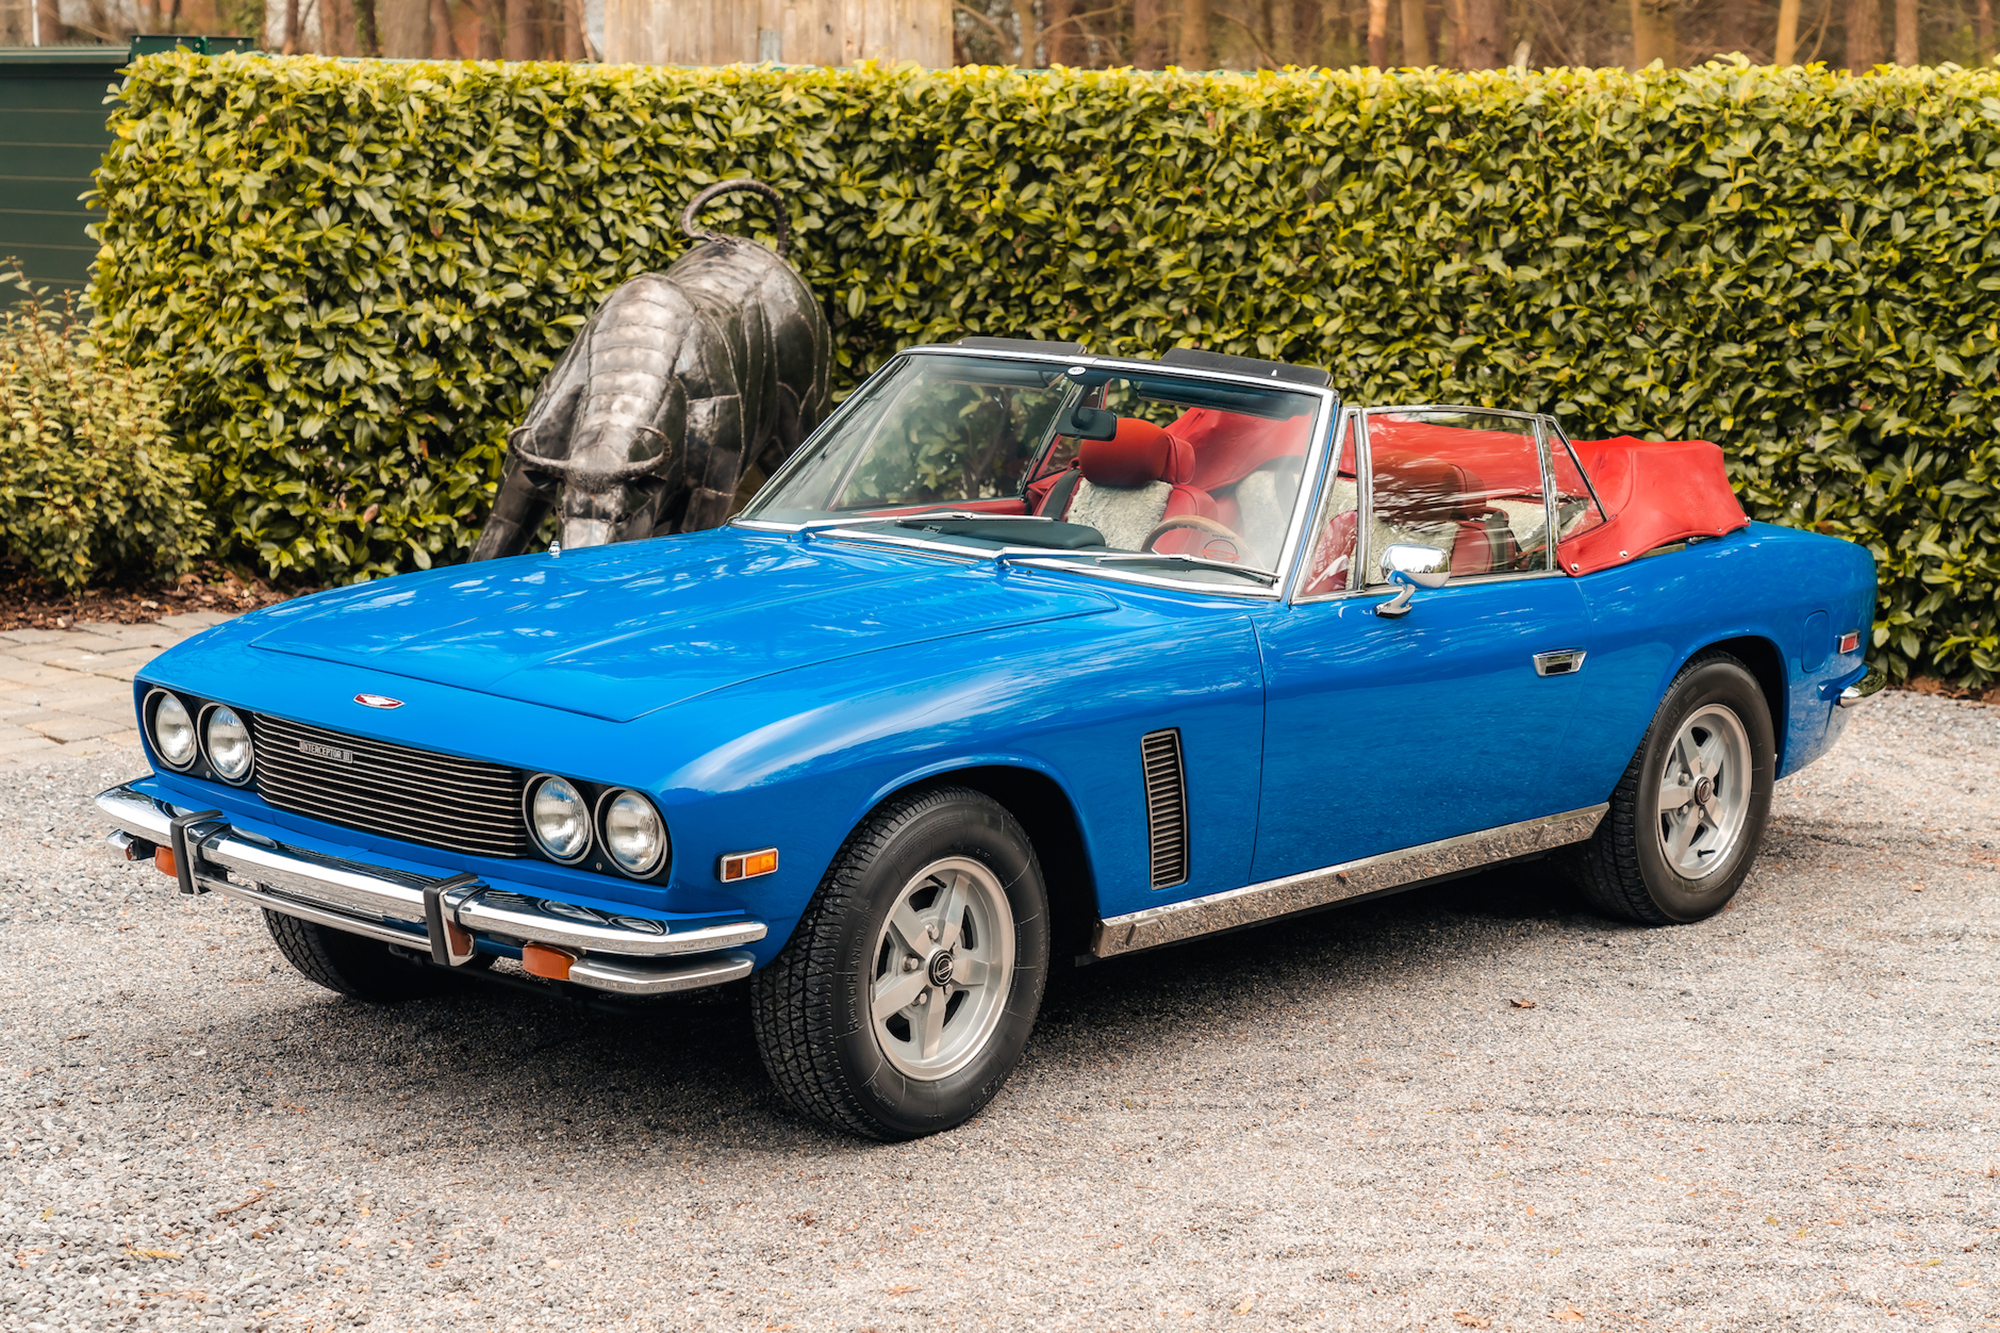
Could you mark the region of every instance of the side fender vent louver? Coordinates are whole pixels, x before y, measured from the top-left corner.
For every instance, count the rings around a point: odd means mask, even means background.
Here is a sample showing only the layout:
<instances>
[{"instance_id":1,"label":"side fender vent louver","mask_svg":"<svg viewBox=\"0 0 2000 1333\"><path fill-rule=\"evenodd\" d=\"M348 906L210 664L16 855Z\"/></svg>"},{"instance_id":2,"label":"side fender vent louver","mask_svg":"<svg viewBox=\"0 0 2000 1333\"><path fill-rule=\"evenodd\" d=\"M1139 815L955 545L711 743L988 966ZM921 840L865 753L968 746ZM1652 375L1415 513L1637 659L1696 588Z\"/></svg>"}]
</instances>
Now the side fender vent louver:
<instances>
[{"instance_id":1,"label":"side fender vent louver","mask_svg":"<svg viewBox=\"0 0 2000 1333\"><path fill-rule=\"evenodd\" d=\"M1143 779L1146 797L1150 859L1150 884L1155 890L1183 882L1188 876L1188 835L1185 780L1179 730L1169 729L1147 734L1141 741Z\"/></svg>"}]
</instances>

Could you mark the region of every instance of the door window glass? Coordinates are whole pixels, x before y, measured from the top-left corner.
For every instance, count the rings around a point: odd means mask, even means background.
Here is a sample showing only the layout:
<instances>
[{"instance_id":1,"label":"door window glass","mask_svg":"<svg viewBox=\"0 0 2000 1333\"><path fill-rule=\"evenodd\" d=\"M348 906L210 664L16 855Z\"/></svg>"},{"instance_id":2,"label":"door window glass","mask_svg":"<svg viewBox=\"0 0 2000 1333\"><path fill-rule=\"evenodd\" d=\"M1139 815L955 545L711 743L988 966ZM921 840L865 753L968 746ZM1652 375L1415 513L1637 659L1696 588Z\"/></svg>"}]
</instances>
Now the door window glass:
<instances>
[{"instance_id":1,"label":"door window glass","mask_svg":"<svg viewBox=\"0 0 2000 1333\"><path fill-rule=\"evenodd\" d=\"M1544 570L1551 567L1545 487L1533 420L1475 410L1408 411L1392 410L1367 413L1371 511L1362 581L1369 586L1384 582L1379 561L1387 545L1408 543L1443 550L1453 579Z\"/></svg>"},{"instance_id":2,"label":"door window glass","mask_svg":"<svg viewBox=\"0 0 2000 1333\"><path fill-rule=\"evenodd\" d=\"M1314 526L1314 541L1299 591L1301 597L1314 597L1347 590L1351 585L1351 568L1356 546L1359 492L1355 464L1353 417L1347 417L1341 424L1337 454Z\"/></svg>"},{"instance_id":3,"label":"door window glass","mask_svg":"<svg viewBox=\"0 0 2000 1333\"><path fill-rule=\"evenodd\" d=\"M1550 461L1554 485L1558 540L1563 541L1601 525L1605 518L1567 441L1557 434L1551 440Z\"/></svg>"}]
</instances>

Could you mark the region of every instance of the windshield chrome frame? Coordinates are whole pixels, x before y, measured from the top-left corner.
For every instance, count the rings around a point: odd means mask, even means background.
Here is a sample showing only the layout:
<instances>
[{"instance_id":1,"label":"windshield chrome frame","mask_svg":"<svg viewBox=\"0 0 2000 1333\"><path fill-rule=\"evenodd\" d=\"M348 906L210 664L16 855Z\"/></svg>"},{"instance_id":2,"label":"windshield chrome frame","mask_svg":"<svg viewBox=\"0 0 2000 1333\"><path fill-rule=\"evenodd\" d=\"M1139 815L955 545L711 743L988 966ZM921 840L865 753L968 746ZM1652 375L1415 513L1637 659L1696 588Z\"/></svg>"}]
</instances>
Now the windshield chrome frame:
<instances>
[{"instance_id":1,"label":"windshield chrome frame","mask_svg":"<svg viewBox=\"0 0 2000 1333\"><path fill-rule=\"evenodd\" d=\"M1235 588L1102 565L1085 557L1094 553L1004 547L998 552L979 552L911 538L881 541L887 535L848 530L846 525L882 522L886 519L859 515L843 520L818 519L795 523L741 516L730 518L731 525L759 531L801 532L921 548L971 559L986 559L1005 553L1004 565L1087 571L1097 577L1174 591L1273 601L1289 599L1312 506L1319 495L1334 427L1341 418L1341 398L1331 386L1305 385L1252 374L1162 364L1155 361L1083 354L1074 355L928 344L900 350L868 378L882 375L901 359L920 356L945 356L1023 362L1208 381L1312 396L1316 401L1299 487L1283 545L1273 569L1263 571L1277 576L1267 585ZM838 428L864 394L865 383L841 402L761 487L758 494L783 482L800 469L824 436ZM1052 562L1046 566L1026 554L1030 550Z\"/></svg>"}]
</instances>

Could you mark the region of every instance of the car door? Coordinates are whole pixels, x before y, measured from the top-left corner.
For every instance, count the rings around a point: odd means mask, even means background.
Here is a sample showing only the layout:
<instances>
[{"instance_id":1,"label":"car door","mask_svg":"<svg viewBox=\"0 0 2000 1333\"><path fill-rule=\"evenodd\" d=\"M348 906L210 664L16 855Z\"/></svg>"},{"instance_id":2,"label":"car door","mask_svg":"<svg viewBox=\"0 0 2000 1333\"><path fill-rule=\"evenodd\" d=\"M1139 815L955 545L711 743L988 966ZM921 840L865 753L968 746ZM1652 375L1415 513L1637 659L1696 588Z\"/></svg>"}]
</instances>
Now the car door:
<instances>
[{"instance_id":1,"label":"car door","mask_svg":"<svg viewBox=\"0 0 2000 1333\"><path fill-rule=\"evenodd\" d=\"M1572 717L1589 686L1589 614L1577 587L1553 563L1547 424L1532 414L1429 406L1377 408L1349 413L1346 443L1332 454L1306 556L1288 601L1273 606L1258 625L1266 683L1265 757L1253 879L1270 880L1553 814L1605 799L1564 780ZM1443 586L1417 589L1400 616L1382 573L1383 550L1393 544L1441 550L1450 568Z\"/></svg>"}]
</instances>

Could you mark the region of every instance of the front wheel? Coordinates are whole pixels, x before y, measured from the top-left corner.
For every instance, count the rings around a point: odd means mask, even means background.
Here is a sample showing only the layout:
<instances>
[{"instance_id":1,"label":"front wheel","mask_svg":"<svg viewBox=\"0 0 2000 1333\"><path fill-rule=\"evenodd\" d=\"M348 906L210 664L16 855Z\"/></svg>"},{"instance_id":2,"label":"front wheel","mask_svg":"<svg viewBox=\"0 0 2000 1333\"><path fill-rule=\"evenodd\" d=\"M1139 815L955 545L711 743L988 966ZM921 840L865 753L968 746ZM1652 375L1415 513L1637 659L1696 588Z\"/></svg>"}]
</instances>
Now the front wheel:
<instances>
[{"instance_id":1,"label":"front wheel","mask_svg":"<svg viewBox=\"0 0 2000 1333\"><path fill-rule=\"evenodd\" d=\"M1651 725L1611 799L1610 808L1593 837L1575 849L1570 863L1580 888L1593 906L1609 915L1655 925L1691 922L1713 915L1729 902L1751 869L1766 826L1775 777L1775 741L1770 712L1760 685L1742 661L1721 652L1689 662L1669 687Z\"/></svg>"},{"instance_id":2,"label":"front wheel","mask_svg":"<svg viewBox=\"0 0 2000 1333\"><path fill-rule=\"evenodd\" d=\"M269 934L284 956L301 975L321 986L351 998L373 1003L394 1003L433 994L437 989L435 970L398 957L383 943L266 909L263 914Z\"/></svg>"},{"instance_id":3,"label":"front wheel","mask_svg":"<svg viewBox=\"0 0 2000 1333\"><path fill-rule=\"evenodd\" d=\"M1019 1060L1038 1012L1047 974L1048 914L1041 870L1023 829L1004 808L979 792L946 786L892 801L869 817L843 845L783 952L753 978L753 1023L764 1064L786 1100L800 1112L830 1125L881 1140L904 1140L951 1128L970 1118L993 1097Z\"/></svg>"}]
</instances>

